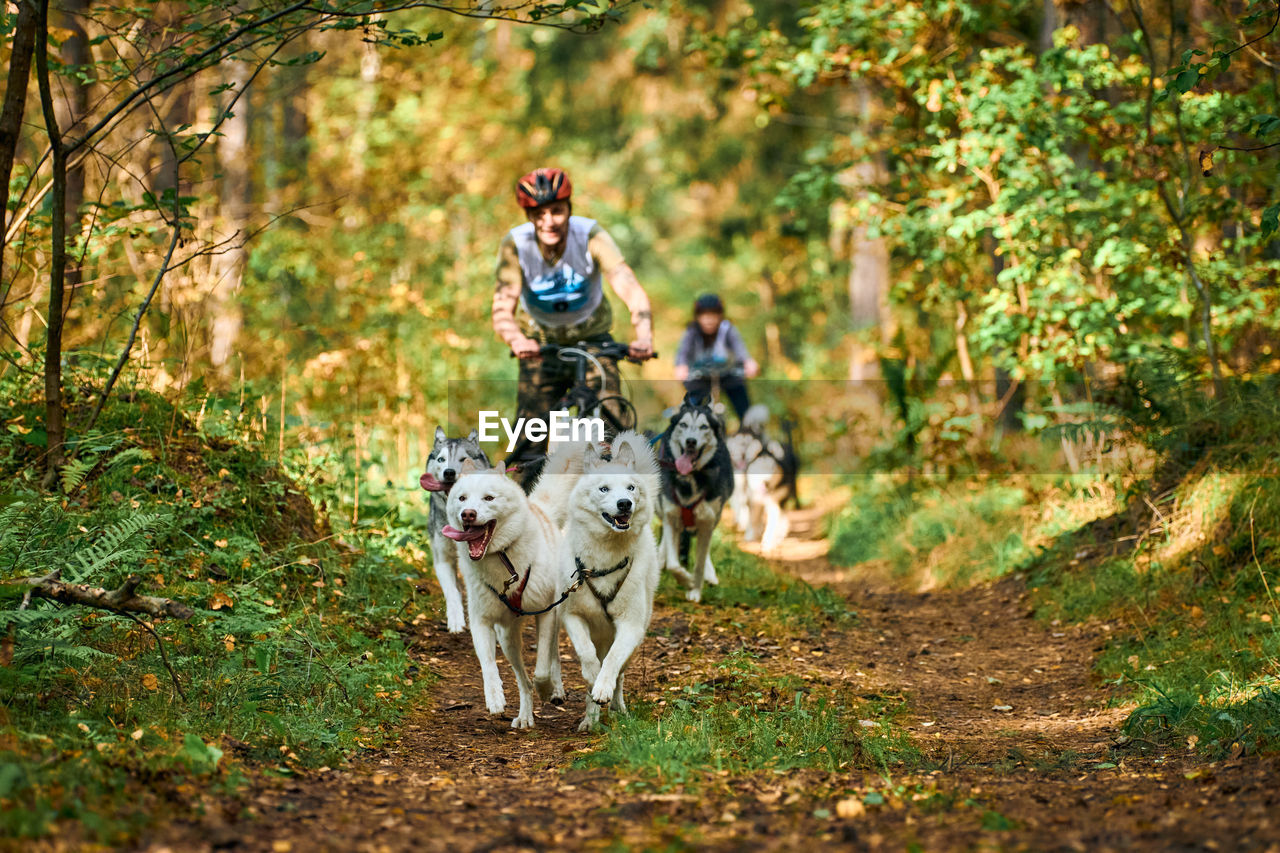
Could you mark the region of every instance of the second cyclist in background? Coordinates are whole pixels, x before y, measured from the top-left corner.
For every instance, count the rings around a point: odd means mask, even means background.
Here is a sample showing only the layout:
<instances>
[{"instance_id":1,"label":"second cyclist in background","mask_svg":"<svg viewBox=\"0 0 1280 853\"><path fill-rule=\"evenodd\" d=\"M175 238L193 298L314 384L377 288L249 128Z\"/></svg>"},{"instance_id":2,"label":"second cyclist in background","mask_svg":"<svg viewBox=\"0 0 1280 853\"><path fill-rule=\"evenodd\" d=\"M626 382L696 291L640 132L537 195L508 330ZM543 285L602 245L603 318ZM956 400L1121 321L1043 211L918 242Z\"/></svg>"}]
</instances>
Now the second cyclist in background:
<instances>
[{"instance_id":1,"label":"second cyclist in background","mask_svg":"<svg viewBox=\"0 0 1280 853\"><path fill-rule=\"evenodd\" d=\"M693 320L686 329L676 354L674 376L683 382L688 392L700 392L710 395L713 383L718 382L719 388L728 397L740 421L749 406L749 399L744 378L755 378L759 373L759 365L748 353L741 335L731 322L726 319L723 303L716 294L708 293L698 297L694 304Z\"/></svg>"}]
</instances>

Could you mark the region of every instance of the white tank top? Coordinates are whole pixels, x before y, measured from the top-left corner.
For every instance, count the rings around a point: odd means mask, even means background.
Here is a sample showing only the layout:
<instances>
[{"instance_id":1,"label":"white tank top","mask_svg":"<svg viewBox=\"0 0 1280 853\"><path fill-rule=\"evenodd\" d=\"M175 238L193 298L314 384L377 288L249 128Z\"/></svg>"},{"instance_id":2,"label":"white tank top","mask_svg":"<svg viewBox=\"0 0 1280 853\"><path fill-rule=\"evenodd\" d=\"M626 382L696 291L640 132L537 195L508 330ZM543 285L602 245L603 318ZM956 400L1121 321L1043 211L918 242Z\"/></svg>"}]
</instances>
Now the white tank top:
<instances>
[{"instance_id":1,"label":"white tank top","mask_svg":"<svg viewBox=\"0 0 1280 853\"><path fill-rule=\"evenodd\" d=\"M574 325L587 319L601 303L603 296L601 272L591 256L588 247L588 236L596 221L585 217L571 216L564 252L555 264L550 264L544 259L538 245L533 223L526 223L510 230L516 247L524 281L521 294L521 306L539 325L554 327Z\"/></svg>"}]
</instances>

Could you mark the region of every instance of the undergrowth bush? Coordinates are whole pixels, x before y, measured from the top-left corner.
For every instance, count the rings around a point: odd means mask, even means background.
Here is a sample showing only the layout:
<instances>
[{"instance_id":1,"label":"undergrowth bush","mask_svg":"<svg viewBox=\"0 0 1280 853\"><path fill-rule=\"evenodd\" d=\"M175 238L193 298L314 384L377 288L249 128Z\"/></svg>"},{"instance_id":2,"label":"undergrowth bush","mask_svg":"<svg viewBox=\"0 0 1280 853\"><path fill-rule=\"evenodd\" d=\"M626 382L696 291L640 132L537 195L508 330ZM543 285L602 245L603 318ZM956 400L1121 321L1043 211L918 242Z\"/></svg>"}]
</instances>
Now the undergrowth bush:
<instances>
[{"instance_id":1,"label":"undergrowth bush","mask_svg":"<svg viewBox=\"0 0 1280 853\"><path fill-rule=\"evenodd\" d=\"M24 587L0 585L0 835L37 836L68 820L89 838L112 844L129 838L183 780L234 786L238 762L248 758L287 774L297 767L336 762L362 748L378 745L430 679L411 664L400 629L417 614L411 581L422 567L377 520L363 528L332 531L312 503L327 496L321 483L291 478L288 464L237 423L234 406L199 426L166 399L142 390L119 390L92 433L77 436L57 491L50 495L37 488L43 439L35 397L17 380L0 386L0 478L0 580L61 571L62 579L113 589L133 574L143 578L139 593L171 598L196 608L189 621L142 619L23 597Z\"/></svg>"}]
</instances>

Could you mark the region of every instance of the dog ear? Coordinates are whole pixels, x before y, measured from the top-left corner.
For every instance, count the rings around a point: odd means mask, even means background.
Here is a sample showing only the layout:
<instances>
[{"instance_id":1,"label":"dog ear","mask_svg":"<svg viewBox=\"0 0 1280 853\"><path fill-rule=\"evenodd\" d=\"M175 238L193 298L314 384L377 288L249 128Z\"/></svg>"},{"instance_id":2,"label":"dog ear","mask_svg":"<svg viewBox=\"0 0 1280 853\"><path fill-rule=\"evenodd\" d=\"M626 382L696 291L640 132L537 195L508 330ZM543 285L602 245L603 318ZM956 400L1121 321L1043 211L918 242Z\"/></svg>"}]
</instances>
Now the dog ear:
<instances>
[{"instance_id":1,"label":"dog ear","mask_svg":"<svg viewBox=\"0 0 1280 853\"><path fill-rule=\"evenodd\" d=\"M470 443L478 443L478 432L476 429L472 429L467 436L466 440Z\"/></svg>"},{"instance_id":2,"label":"dog ear","mask_svg":"<svg viewBox=\"0 0 1280 853\"><path fill-rule=\"evenodd\" d=\"M469 457L464 459L459 467L459 474L463 476L482 470L472 458Z\"/></svg>"},{"instance_id":3,"label":"dog ear","mask_svg":"<svg viewBox=\"0 0 1280 853\"><path fill-rule=\"evenodd\" d=\"M434 439L437 444L444 442L447 438L447 434L442 426L437 425L435 432Z\"/></svg>"},{"instance_id":4,"label":"dog ear","mask_svg":"<svg viewBox=\"0 0 1280 853\"><path fill-rule=\"evenodd\" d=\"M586 443L583 448L583 467L585 472L589 472L593 471L602 464L603 458L600 451L594 443Z\"/></svg>"},{"instance_id":5,"label":"dog ear","mask_svg":"<svg viewBox=\"0 0 1280 853\"><path fill-rule=\"evenodd\" d=\"M634 451L629 443L623 443L613 454L614 461L627 467L634 470L636 466L636 457Z\"/></svg>"}]
</instances>

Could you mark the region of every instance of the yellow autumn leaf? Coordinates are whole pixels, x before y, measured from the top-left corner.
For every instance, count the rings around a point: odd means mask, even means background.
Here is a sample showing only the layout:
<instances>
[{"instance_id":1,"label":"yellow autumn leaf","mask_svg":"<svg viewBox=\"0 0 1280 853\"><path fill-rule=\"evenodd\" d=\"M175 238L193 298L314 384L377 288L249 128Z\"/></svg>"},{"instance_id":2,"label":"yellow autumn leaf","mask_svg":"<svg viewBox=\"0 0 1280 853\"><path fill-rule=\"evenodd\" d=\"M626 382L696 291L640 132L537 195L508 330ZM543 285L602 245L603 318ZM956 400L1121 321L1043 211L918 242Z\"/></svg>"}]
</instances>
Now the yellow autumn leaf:
<instances>
[{"instance_id":1,"label":"yellow autumn leaf","mask_svg":"<svg viewBox=\"0 0 1280 853\"><path fill-rule=\"evenodd\" d=\"M210 609L214 610L218 610L224 607L231 608L234 604L234 600L225 593L219 591L214 593L210 598Z\"/></svg>"},{"instance_id":2,"label":"yellow autumn leaf","mask_svg":"<svg viewBox=\"0 0 1280 853\"><path fill-rule=\"evenodd\" d=\"M154 674L148 673L142 677L142 684L145 689L154 691L158 689L158 679Z\"/></svg>"}]
</instances>

